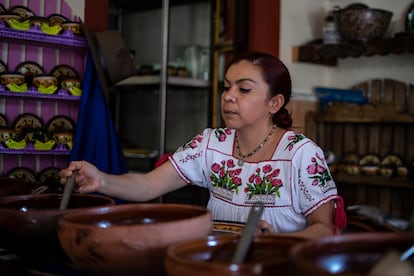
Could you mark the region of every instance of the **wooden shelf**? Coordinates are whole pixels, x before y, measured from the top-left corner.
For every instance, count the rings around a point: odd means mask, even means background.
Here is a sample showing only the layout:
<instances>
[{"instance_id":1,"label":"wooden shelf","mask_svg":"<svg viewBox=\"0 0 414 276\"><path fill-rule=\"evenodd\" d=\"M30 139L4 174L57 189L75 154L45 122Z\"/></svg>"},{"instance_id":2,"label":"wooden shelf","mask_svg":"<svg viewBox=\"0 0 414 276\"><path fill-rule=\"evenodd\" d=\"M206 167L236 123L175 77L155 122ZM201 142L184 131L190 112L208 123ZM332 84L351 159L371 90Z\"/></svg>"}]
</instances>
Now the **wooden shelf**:
<instances>
[{"instance_id":1,"label":"wooden shelf","mask_svg":"<svg viewBox=\"0 0 414 276\"><path fill-rule=\"evenodd\" d=\"M161 85L161 77L158 75L148 75L146 76L132 76L128 78L117 83L115 86L134 86L155 85ZM170 85L187 87L200 88L206 88L210 87L210 82L206 80L186 77L169 76L167 80L167 84Z\"/></svg>"},{"instance_id":2,"label":"wooden shelf","mask_svg":"<svg viewBox=\"0 0 414 276\"><path fill-rule=\"evenodd\" d=\"M379 186L393 188L401 188L414 189L414 180L410 179L406 177L391 177L379 176L357 175L351 175L343 173L333 173L334 182L352 185L358 185Z\"/></svg>"},{"instance_id":3,"label":"wooden shelf","mask_svg":"<svg viewBox=\"0 0 414 276\"><path fill-rule=\"evenodd\" d=\"M378 114L377 115L373 114L369 116L361 114L355 113L348 113L348 115L336 114L333 112L324 112L326 113L321 112L316 115L314 119L318 122L337 123L352 123L359 124L364 123L369 124L376 123L380 124L389 123L403 123L410 124L414 123L414 114L402 114L404 113L396 114L389 114L388 117L386 115Z\"/></svg>"},{"instance_id":4,"label":"wooden shelf","mask_svg":"<svg viewBox=\"0 0 414 276\"><path fill-rule=\"evenodd\" d=\"M292 60L295 62L302 62L334 66L338 64L338 59L342 59L350 57L356 57L366 56L368 57L378 55L384 56L384 55L409 53L414 54L414 34L402 33L397 33L394 37L386 38L379 38L364 42L343 42L336 44L324 44L321 38L304 45L293 47L292 56Z\"/></svg>"}]
</instances>

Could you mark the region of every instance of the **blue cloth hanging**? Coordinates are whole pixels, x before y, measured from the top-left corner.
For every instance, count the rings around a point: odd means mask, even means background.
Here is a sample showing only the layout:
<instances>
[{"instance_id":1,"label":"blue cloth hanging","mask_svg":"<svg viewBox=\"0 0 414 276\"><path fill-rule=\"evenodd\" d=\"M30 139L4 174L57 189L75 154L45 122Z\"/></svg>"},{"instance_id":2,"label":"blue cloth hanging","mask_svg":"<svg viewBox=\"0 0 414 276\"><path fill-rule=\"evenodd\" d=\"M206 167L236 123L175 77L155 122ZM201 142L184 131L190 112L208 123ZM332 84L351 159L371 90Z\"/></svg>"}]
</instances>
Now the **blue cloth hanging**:
<instances>
[{"instance_id":1,"label":"blue cloth hanging","mask_svg":"<svg viewBox=\"0 0 414 276\"><path fill-rule=\"evenodd\" d=\"M114 174L122 174L128 172L126 161L123 153L121 144L113 120L112 115L109 110L106 103L104 94L90 51L88 54L85 73L82 83L82 92L73 146L69 160L85 160L93 164L99 169L104 172Z\"/></svg>"}]
</instances>

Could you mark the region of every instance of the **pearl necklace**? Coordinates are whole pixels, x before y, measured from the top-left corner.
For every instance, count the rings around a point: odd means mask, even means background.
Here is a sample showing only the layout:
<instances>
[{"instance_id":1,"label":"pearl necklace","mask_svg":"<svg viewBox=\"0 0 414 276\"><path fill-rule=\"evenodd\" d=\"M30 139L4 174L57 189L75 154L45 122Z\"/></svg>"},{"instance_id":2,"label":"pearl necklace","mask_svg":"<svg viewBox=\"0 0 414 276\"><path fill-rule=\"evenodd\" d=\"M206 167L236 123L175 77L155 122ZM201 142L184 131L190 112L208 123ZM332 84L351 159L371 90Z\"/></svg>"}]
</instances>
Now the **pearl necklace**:
<instances>
[{"instance_id":1,"label":"pearl necklace","mask_svg":"<svg viewBox=\"0 0 414 276\"><path fill-rule=\"evenodd\" d=\"M276 125L273 125L272 129L271 130L265 139L251 152L245 155L242 154L240 150L237 134L237 132L235 138L236 147L238 154L239 159L238 161L238 165L241 166L244 164L244 159L251 156L260 150L268 141L275 131L276 129Z\"/></svg>"}]
</instances>

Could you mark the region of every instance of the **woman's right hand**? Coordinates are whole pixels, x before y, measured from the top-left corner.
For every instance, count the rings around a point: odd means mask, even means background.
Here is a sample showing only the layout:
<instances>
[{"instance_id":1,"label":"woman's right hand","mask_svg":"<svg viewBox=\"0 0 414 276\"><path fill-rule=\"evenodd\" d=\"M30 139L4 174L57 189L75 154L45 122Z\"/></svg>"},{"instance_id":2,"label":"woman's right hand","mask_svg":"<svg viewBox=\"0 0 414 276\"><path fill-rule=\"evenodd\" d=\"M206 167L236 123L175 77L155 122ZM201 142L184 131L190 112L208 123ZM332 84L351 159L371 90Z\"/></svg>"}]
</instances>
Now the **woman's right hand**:
<instances>
[{"instance_id":1,"label":"woman's right hand","mask_svg":"<svg viewBox=\"0 0 414 276\"><path fill-rule=\"evenodd\" d=\"M65 184L70 176L76 171L78 172L75 178L75 185L74 190L80 193L85 193L98 192L103 184L104 177L104 173L98 170L95 166L90 163L86 161L72 161L67 168L63 169L59 172L60 180L60 184Z\"/></svg>"}]
</instances>

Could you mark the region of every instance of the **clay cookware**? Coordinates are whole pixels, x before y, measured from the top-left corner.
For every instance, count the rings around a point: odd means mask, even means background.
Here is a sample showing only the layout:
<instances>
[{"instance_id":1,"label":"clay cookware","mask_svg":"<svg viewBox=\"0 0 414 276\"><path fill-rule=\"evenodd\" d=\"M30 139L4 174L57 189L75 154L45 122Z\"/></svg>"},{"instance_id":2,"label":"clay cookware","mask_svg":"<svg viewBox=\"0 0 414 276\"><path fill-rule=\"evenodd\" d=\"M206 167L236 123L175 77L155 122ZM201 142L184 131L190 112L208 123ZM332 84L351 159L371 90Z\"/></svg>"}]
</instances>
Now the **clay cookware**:
<instances>
[{"instance_id":1,"label":"clay cookware","mask_svg":"<svg viewBox=\"0 0 414 276\"><path fill-rule=\"evenodd\" d=\"M204 207L185 204L149 203L129 203L125 204L98 208L93 208L80 212L65 215L59 220L58 234L62 248L75 266L94 275L164 275L163 263L167 247L175 243L208 236L212 229L211 213Z\"/></svg>"},{"instance_id":2,"label":"clay cookware","mask_svg":"<svg viewBox=\"0 0 414 276\"><path fill-rule=\"evenodd\" d=\"M31 190L29 184L27 183L22 179L7 177L0 177L0 197L6 196L30 194Z\"/></svg>"},{"instance_id":3,"label":"clay cookware","mask_svg":"<svg viewBox=\"0 0 414 276\"><path fill-rule=\"evenodd\" d=\"M92 194L78 194L74 193L71 197L67 210L59 210L62 194L41 194L13 195L0 197L0 245L5 247L21 255L25 255L38 256L43 253L47 256L52 256L58 258L64 257L64 254L60 247L57 235L57 226L58 220L62 215L70 213L76 210L85 210L89 207L95 207L115 204L113 199L105 196Z\"/></svg>"},{"instance_id":4,"label":"clay cookware","mask_svg":"<svg viewBox=\"0 0 414 276\"><path fill-rule=\"evenodd\" d=\"M313 275L317 276L332 275L351 275L355 276L364 275L408 275L406 274L399 274L396 269L392 272L383 271L383 274L370 274L386 257L391 252L395 252L398 256L414 244L414 233L407 232L397 233L387 232L366 233L345 234L340 236L332 236L308 241L293 247L290 253L290 257L292 265L295 270L293 275ZM393 263L396 267L400 266L399 261Z\"/></svg>"},{"instance_id":5,"label":"clay cookware","mask_svg":"<svg viewBox=\"0 0 414 276\"><path fill-rule=\"evenodd\" d=\"M261 235L255 236L244 261L240 264L236 265L231 264L232 258L241 236L237 234L221 234L219 235L213 235L203 239L199 239L180 243L170 246L167 251L167 256L165 260L166 271L169 276L194 275L208 276L217 275L289 275L288 251L295 245L307 240L299 237L292 237L273 235Z\"/></svg>"}]
</instances>

